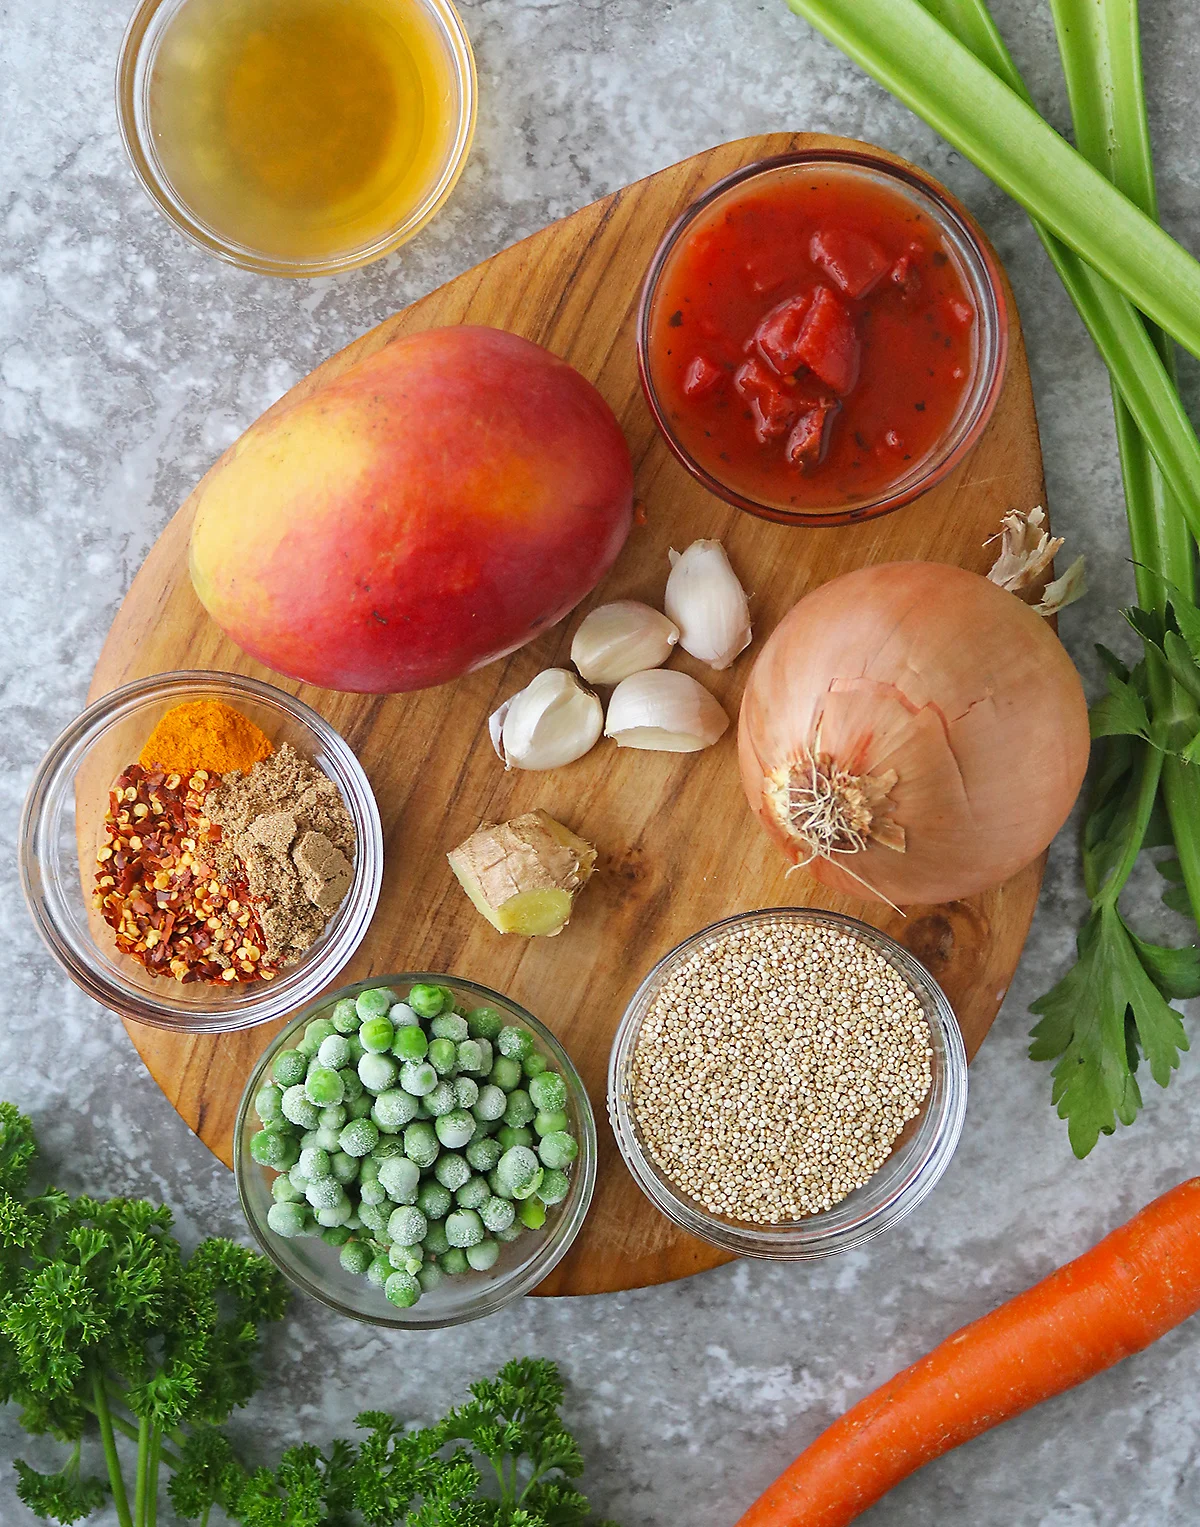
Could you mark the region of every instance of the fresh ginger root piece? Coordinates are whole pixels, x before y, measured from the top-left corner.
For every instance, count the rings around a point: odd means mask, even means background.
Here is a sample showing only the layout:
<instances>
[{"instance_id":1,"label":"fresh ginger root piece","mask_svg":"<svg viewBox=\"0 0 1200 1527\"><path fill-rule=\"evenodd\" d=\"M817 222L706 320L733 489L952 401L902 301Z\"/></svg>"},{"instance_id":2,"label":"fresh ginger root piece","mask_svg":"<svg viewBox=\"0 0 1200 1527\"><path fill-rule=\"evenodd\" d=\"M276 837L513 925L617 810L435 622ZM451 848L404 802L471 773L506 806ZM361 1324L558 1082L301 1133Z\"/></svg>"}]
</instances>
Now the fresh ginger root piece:
<instances>
[{"instance_id":1,"label":"fresh ginger root piece","mask_svg":"<svg viewBox=\"0 0 1200 1527\"><path fill-rule=\"evenodd\" d=\"M534 936L556 936L569 920L575 895L593 872L597 855L595 848L540 808L500 824L485 823L447 856L452 870L479 912L500 932Z\"/></svg>"}]
</instances>

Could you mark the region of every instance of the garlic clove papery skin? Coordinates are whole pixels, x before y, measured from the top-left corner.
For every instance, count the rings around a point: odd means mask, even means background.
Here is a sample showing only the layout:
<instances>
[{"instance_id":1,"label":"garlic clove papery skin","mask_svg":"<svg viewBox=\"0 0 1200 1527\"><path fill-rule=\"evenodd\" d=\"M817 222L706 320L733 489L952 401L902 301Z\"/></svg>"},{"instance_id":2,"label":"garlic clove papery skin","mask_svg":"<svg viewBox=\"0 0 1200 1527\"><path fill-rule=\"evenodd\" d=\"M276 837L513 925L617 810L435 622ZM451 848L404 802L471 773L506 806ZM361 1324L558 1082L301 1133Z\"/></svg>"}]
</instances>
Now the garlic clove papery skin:
<instances>
[{"instance_id":1,"label":"garlic clove papery skin","mask_svg":"<svg viewBox=\"0 0 1200 1527\"><path fill-rule=\"evenodd\" d=\"M682 753L702 750L716 742L729 727L729 719L720 704L700 683L684 672L659 668L637 673L619 683L609 701L605 732L619 747Z\"/></svg>"},{"instance_id":2,"label":"garlic clove papery skin","mask_svg":"<svg viewBox=\"0 0 1200 1527\"><path fill-rule=\"evenodd\" d=\"M752 630L747 597L719 540L701 540L692 543L682 554L670 550L671 567L664 598L664 611L680 630L679 643L683 650L717 670L727 669L752 640Z\"/></svg>"},{"instance_id":3,"label":"garlic clove papery skin","mask_svg":"<svg viewBox=\"0 0 1200 1527\"><path fill-rule=\"evenodd\" d=\"M678 626L664 614L641 602L623 599L600 606L587 615L575 634L571 648L571 660L583 678L590 683L614 685L636 673L656 668L666 662L680 636Z\"/></svg>"},{"instance_id":4,"label":"garlic clove papery skin","mask_svg":"<svg viewBox=\"0 0 1200 1527\"><path fill-rule=\"evenodd\" d=\"M584 686L574 674L565 669L548 669L537 675L526 688L506 701L488 721L494 744L498 733L500 741L497 750L508 769L547 770L565 766L586 754L600 738L604 725L603 710L598 697Z\"/></svg>"}]
</instances>

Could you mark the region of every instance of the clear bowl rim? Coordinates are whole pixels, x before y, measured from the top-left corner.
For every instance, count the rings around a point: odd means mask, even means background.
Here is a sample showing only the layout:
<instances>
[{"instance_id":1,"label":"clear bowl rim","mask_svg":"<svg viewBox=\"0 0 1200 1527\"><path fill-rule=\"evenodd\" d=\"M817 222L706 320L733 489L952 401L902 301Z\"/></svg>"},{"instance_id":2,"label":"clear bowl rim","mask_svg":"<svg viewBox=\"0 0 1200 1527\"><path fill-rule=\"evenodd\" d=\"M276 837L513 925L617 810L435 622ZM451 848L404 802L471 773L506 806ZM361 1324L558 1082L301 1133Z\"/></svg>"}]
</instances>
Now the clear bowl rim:
<instances>
[{"instance_id":1,"label":"clear bowl rim","mask_svg":"<svg viewBox=\"0 0 1200 1527\"><path fill-rule=\"evenodd\" d=\"M235 1120L233 1142L235 1186L246 1223L262 1251L293 1285L335 1313L360 1322L390 1329L416 1330L448 1328L492 1315L522 1297L549 1275L570 1249L583 1226L593 1197L597 1175L598 1139L594 1113L586 1087L562 1043L547 1026L515 1000L476 981L443 972L415 971L379 975L345 985L312 1001L272 1039L250 1070ZM580 1121L580 1152L571 1174L572 1190L563 1207L570 1210L556 1223L554 1235L546 1239L526 1263L514 1268L502 1291L485 1298L492 1284L480 1284L481 1297L467 1309L441 1319L417 1318L411 1312L388 1306L376 1316L352 1309L314 1282L284 1264L274 1250L276 1237L258 1223L249 1203L245 1185L247 1163L242 1148L247 1117L270 1059L299 1028L343 997L377 986L404 986L423 982L450 985L504 1006L524 1021L551 1050L566 1076Z\"/></svg>"},{"instance_id":2,"label":"clear bowl rim","mask_svg":"<svg viewBox=\"0 0 1200 1527\"><path fill-rule=\"evenodd\" d=\"M478 110L478 83L476 63L468 32L452 0L417 0L431 12L448 47L459 92L459 113L454 135L436 181L408 217L377 239L342 254L301 261L269 255L224 237L191 212L155 168L155 158L139 130L136 85L142 46L156 13L176 0L140 0L125 30L116 63L115 94L118 126L125 155L140 186L166 220L192 243L227 263L259 274L296 278L332 275L353 270L395 251L424 227L441 208L457 184L473 142Z\"/></svg>"},{"instance_id":3,"label":"clear bowl rim","mask_svg":"<svg viewBox=\"0 0 1200 1527\"><path fill-rule=\"evenodd\" d=\"M752 515L778 523L815 528L864 523L903 508L945 479L977 444L994 411L1006 378L1009 345L1009 306L998 258L970 213L950 192L918 167L863 142L854 148L814 148L769 156L743 166L713 183L682 211L665 232L651 260L640 293L635 324L638 373L644 396L660 435L683 468L713 495ZM933 454L925 470L909 485L843 509L791 510L746 496L713 476L678 440L656 392L649 358L651 312L658 283L670 254L691 224L721 196L755 178L787 167L825 163L864 168L890 176L927 197L971 250L987 280L983 289L987 299L985 327L993 352L987 382L969 419L955 428L948 451Z\"/></svg>"},{"instance_id":4,"label":"clear bowl rim","mask_svg":"<svg viewBox=\"0 0 1200 1527\"><path fill-rule=\"evenodd\" d=\"M381 820L374 792L358 759L342 736L304 701L259 679L223 671L196 669L153 674L120 686L92 702L60 732L43 756L26 791L18 829L18 872L26 905L43 942L73 981L88 995L124 1019L174 1032L234 1032L285 1016L335 978L360 945L376 909L382 883L384 849ZM73 790L76 772L96 740L112 725L143 705L207 690L232 698L242 696L275 709L316 736L334 765L334 780L354 818L358 838L353 879L345 900L347 915L333 938L310 960L303 956L285 977L238 995L238 1006L204 1008L151 997L109 978L95 962L83 957L48 910L35 846L44 816L57 788Z\"/></svg>"},{"instance_id":5,"label":"clear bowl rim","mask_svg":"<svg viewBox=\"0 0 1200 1527\"><path fill-rule=\"evenodd\" d=\"M702 927L662 956L639 984L620 1021L610 1053L606 1108L621 1157L646 1197L675 1224L696 1237L735 1255L782 1261L815 1260L853 1250L901 1221L927 1197L948 1167L961 1135L966 1113L968 1080L966 1049L956 1017L938 982L912 954L886 933L859 919L820 908L781 906L734 914ZM781 1227L761 1227L720 1219L679 1194L643 1151L628 1100L633 1052L649 1000L667 969L699 942L719 932L772 919L824 923L879 946L926 999L926 1016L931 1010L944 1046L945 1086L943 1104L924 1154L883 1201L844 1228L822 1229L833 1209Z\"/></svg>"}]
</instances>

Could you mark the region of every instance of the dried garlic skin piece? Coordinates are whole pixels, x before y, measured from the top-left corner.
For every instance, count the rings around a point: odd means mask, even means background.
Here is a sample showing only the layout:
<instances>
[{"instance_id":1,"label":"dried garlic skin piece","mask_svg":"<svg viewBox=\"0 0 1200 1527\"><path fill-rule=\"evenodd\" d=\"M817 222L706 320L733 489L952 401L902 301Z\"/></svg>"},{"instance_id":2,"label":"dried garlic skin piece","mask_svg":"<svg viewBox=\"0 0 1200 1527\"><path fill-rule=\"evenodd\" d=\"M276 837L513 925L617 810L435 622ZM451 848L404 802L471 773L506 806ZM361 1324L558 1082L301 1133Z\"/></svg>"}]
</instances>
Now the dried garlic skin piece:
<instances>
[{"instance_id":1,"label":"dried garlic skin piece","mask_svg":"<svg viewBox=\"0 0 1200 1527\"><path fill-rule=\"evenodd\" d=\"M447 856L452 870L477 909L499 933L517 933L524 936L556 936L569 920L575 895L595 870L596 848L540 808L500 824L485 823Z\"/></svg>"},{"instance_id":2,"label":"dried garlic skin piece","mask_svg":"<svg viewBox=\"0 0 1200 1527\"><path fill-rule=\"evenodd\" d=\"M999 534L984 545L1000 540L1000 550L987 576L990 581L1012 593L1045 617L1052 616L1086 594L1085 558L1078 557L1060 578L1047 582L1055 556L1064 544L1063 538L1050 536L1046 528L1045 512L1041 504L1027 511L1012 509L1003 517Z\"/></svg>"},{"instance_id":3,"label":"dried garlic skin piece","mask_svg":"<svg viewBox=\"0 0 1200 1527\"><path fill-rule=\"evenodd\" d=\"M615 685L635 673L658 667L667 661L680 636L679 628L668 616L639 601L621 600L598 606L587 615L576 632L572 642L570 658L582 677L590 683Z\"/></svg>"}]
</instances>

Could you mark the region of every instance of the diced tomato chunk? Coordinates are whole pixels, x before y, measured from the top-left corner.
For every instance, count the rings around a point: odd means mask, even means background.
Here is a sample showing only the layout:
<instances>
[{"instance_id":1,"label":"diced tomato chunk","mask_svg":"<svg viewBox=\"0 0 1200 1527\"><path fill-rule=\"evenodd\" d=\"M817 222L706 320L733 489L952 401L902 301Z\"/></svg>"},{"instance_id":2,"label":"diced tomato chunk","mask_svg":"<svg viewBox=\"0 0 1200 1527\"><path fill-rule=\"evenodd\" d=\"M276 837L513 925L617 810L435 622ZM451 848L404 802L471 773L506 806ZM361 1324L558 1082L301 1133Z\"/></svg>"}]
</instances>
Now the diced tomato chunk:
<instances>
[{"instance_id":1,"label":"diced tomato chunk","mask_svg":"<svg viewBox=\"0 0 1200 1527\"><path fill-rule=\"evenodd\" d=\"M818 378L839 395L845 396L852 391L857 380L860 361L860 344L850 313L828 288L819 286L814 291L812 303L806 315L796 348L799 358Z\"/></svg>"},{"instance_id":2,"label":"diced tomato chunk","mask_svg":"<svg viewBox=\"0 0 1200 1527\"><path fill-rule=\"evenodd\" d=\"M756 437L763 444L787 432L796 421L800 406L794 397L789 397L779 382L759 360L752 358L744 363L734 375L734 384L738 392L748 402L753 419Z\"/></svg>"},{"instance_id":3,"label":"diced tomato chunk","mask_svg":"<svg viewBox=\"0 0 1200 1527\"><path fill-rule=\"evenodd\" d=\"M718 385L722 376L721 369L701 355L696 355L688 366L683 379L683 392L690 397L698 397L706 395Z\"/></svg>"},{"instance_id":4,"label":"diced tomato chunk","mask_svg":"<svg viewBox=\"0 0 1200 1527\"><path fill-rule=\"evenodd\" d=\"M770 310L758 324L752 336L753 345L768 364L781 376L792 375L802 363L797 346L804 318L811 305L811 294L803 294L788 298Z\"/></svg>"},{"instance_id":5,"label":"diced tomato chunk","mask_svg":"<svg viewBox=\"0 0 1200 1527\"><path fill-rule=\"evenodd\" d=\"M832 228L817 232L812 237L809 248L810 258L821 267L842 292L855 299L865 296L879 281L887 271L889 263L887 254L876 241L865 235L849 230Z\"/></svg>"},{"instance_id":6,"label":"diced tomato chunk","mask_svg":"<svg viewBox=\"0 0 1200 1527\"><path fill-rule=\"evenodd\" d=\"M804 467L818 464L823 455L828 436L828 428L832 417L839 407L835 400L823 400L804 409L789 436L785 448L786 459L793 465Z\"/></svg>"},{"instance_id":7,"label":"diced tomato chunk","mask_svg":"<svg viewBox=\"0 0 1200 1527\"><path fill-rule=\"evenodd\" d=\"M913 256L907 253L895 262L890 273L890 280L908 296L914 295L921 288L921 277Z\"/></svg>"}]
</instances>

